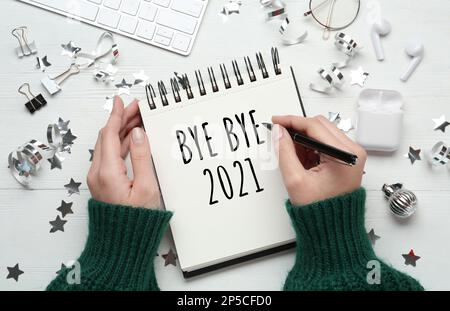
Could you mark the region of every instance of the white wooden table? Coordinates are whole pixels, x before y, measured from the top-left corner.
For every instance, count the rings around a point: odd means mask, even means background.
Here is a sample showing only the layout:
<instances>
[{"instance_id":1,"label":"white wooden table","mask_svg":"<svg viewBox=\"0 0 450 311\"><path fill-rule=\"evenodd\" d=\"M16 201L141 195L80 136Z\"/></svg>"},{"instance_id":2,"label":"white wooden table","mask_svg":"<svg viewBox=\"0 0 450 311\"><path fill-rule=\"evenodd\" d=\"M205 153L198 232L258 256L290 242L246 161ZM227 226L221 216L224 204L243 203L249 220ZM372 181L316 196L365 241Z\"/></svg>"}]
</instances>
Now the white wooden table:
<instances>
[{"instance_id":1,"label":"white wooden table","mask_svg":"<svg viewBox=\"0 0 450 311\"><path fill-rule=\"evenodd\" d=\"M85 179L90 164L88 149L93 148L99 130L108 116L102 107L106 96L114 94L114 87L97 83L90 72L84 72L66 82L61 93L49 100L48 106L32 116L23 107L25 99L16 92L19 85L28 81L35 91L45 93L39 82L43 74L34 68L35 58L18 59L14 53L16 42L9 32L16 26L28 25L42 55L46 55L53 64L49 73L63 70L69 61L61 55L61 44L72 40L85 49L93 49L101 30L10 0L2 0L0 14L0 153L2 160L0 179L0 290L43 290L63 263L77 258L83 248L87 235L87 201L89 197ZM440 140L450 143L450 127L446 133L434 131L431 119L446 114L450 119L450 60L448 52L450 48L449 0L428 1L381 1L381 14L392 23L392 33L382 40L386 54L385 62L376 61L370 40L367 19L369 1L364 1L357 22L344 31L360 41L364 48L351 65L354 69L361 64L370 74L365 87L400 90L405 100L404 134L400 149L392 155L370 154L363 183L368 191L366 224L367 230L373 228L380 237L375 246L377 254L398 269L417 277L427 289L448 290L450 286L446 276L450 275L450 250L448 243L450 236L450 171L446 168L431 168L424 159L412 165L403 156L411 145L424 151ZM262 51L269 57L270 46L280 45L276 24L264 23L257 0L245 1L240 15L233 15L225 24L218 15L224 1L211 0L192 55L183 57L119 36L117 40L121 53L117 78L133 79L132 74L142 69L155 81L168 78L174 71L193 73L194 69L225 62ZM299 19L309 31L309 38L300 45L280 48L282 62L295 67L308 113L315 114L338 110L345 117L354 117L357 97L362 88L347 83L343 89L330 95L322 95L308 90L308 83L316 74L317 68L335 61L341 54L334 48L332 39L323 42L321 29L310 20L302 17L308 1L287 1L291 19ZM178 267L164 265L160 256L155 262L160 288L168 290L279 290L294 261L294 252L290 251L225 269L189 280L184 280ZM78 137L61 170L42 169L34 190L24 190L12 177L7 168L7 153L31 138L44 140L47 124L55 122L59 116L67 120ZM420 201L417 213L409 221L401 222L391 216L380 189L383 183L401 182L416 193ZM414 34L422 38L426 51L424 61L406 84L398 79L409 60L404 51L405 41ZM49 234L49 222L59 214L56 210L62 199L73 202L74 215L68 215L64 233ZM72 178L83 183L81 194L68 197L63 186ZM421 258L416 267L405 266L403 256L412 248ZM18 263L24 272L17 282L6 278L8 267ZM160 253L166 252L171 244L167 236L162 243ZM142 89L134 89L132 95L142 97Z\"/></svg>"}]
</instances>

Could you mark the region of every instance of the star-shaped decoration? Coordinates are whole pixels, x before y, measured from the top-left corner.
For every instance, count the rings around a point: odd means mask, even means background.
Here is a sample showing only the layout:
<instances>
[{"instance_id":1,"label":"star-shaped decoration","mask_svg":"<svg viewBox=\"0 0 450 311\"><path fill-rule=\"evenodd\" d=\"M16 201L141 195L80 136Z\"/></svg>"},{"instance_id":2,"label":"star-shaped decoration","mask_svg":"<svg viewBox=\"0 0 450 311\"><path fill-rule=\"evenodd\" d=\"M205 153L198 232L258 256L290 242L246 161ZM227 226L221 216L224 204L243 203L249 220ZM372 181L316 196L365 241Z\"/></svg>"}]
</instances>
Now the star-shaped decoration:
<instances>
[{"instance_id":1,"label":"star-shaped decoration","mask_svg":"<svg viewBox=\"0 0 450 311\"><path fill-rule=\"evenodd\" d=\"M340 118L340 113L338 112L328 112L328 120L333 123L338 122L340 121L341 117Z\"/></svg>"},{"instance_id":2,"label":"star-shaped decoration","mask_svg":"<svg viewBox=\"0 0 450 311\"><path fill-rule=\"evenodd\" d=\"M141 71L138 73L133 74L134 78L135 78L134 85L138 85L140 86L145 85L149 78L145 73L143 70L139 70Z\"/></svg>"},{"instance_id":3,"label":"star-shaped decoration","mask_svg":"<svg viewBox=\"0 0 450 311\"><path fill-rule=\"evenodd\" d=\"M18 282L19 276L25 272L21 270L20 270L18 262L14 267L7 267L8 273L6 279L10 279L11 278Z\"/></svg>"},{"instance_id":4,"label":"star-shaped decoration","mask_svg":"<svg viewBox=\"0 0 450 311\"><path fill-rule=\"evenodd\" d=\"M177 256L173 251L170 247L168 254L162 254L162 256L165 261L164 266L166 266L170 264L174 266L176 266L176 262Z\"/></svg>"},{"instance_id":5,"label":"star-shaped decoration","mask_svg":"<svg viewBox=\"0 0 450 311\"><path fill-rule=\"evenodd\" d=\"M50 233L54 233L58 231L60 231L64 232L64 226L67 221L60 218L59 214L54 221L49 221L49 222L52 227L50 230Z\"/></svg>"},{"instance_id":6,"label":"star-shaped decoration","mask_svg":"<svg viewBox=\"0 0 450 311\"><path fill-rule=\"evenodd\" d=\"M90 156L89 161L90 162L92 162L94 154L94 150L93 149L89 149Z\"/></svg>"},{"instance_id":7,"label":"star-shaped decoration","mask_svg":"<svg viewBox=\"0 0 450 311\"><path fill-rule=\"evenodd\" d=\"M61 263L61 268L57 271L56 272L57 275L61 274L67 267L64 263Z\"/></svg>"},{"instance_id":8,"label":"star-shaped decoration","mask_svg":"<svg viewBox=\"0 0 450 311\"><path fill-rule=\"evenodd\" d=\"M407 254L402 254L402 255L405 260L405 265L410 265L415 267L416 265L416 261L420 259L422 257L415 255L413 250L411 249L409 253Z\"/></svg>"},{"instance_id":9,"label":"star-shaped decoration","mask_svg":"<svg viewBox=\"0 0 450 311\"><path fill-rule=\"evenodd\" d=\"M231 0L226 4L224 5L220 13L226 16L230 15L234 13L236 14L240 14L240 6L242 5L242 1L240 0Z\"/></svg>"},{"instance_id":10,"label":"star-shaped decoration","mask_svg":"<svg viewBox=\"0 0 450 311\"><path fill-rule=\"evenodd\" d=\"M133 85L132 84L128 84L125 79L122 79L122 82L118 84L115 85L118 90L117 95L122 95L127 94L125 95L130 95L130 89Z\"/></svg>"},{"instance_id":11,"label":"star-shaped decoration","mask_svg":"<svg viewBox=\"0 0 450 311\"><path fill-rule=\"evenodd\" d=\"M420 153L421 153L421 149L414 149L414 148L410 146L409 149L408 153L404 155L407 159L408 157L411 162L411 164L415 164L413 163L417 160L421 160Z\"/></svg>"},{"instance_id":12,"label":"star-shaped decoration","mask_svg":"<svg viewBox=\"0 0 450 311\"><path fill-rule=\"evenodd\" d=\"M78 53L81 51L81 48L76 45L73 41L71 41L67 44L62 44L61 46L63 49L61 55L66 55L72 58Z\"/></svg>"},{"instance_id":13,"label":"star-shaped decoration","mask_svg":"<svg viewBox=\"0 0 450 311\"><path fill-rule=\"evenodd\" d=\"M62 162L66 159L57 153L55 153L53 157L48 159L48 160L51 165L51 170L53 170L55 168L62 169Z\"/></svg>"},{"instance_id":14,"label":"star-shaped decoration","mask_svg":"<svg viewBox=\"0 0 450 311\"><path fill-rule=\"evenodd\" d=\"M104 106L103 104L103 109L109 112L110 114L112 111L114 101L114 97L106 97L106 100Z\"/></svg>"},{"instance_id":15,"label":"star-shaped decoration","mask_svg":"<svg viewBox=\"0 0 450 311\"><path fill-rule=\"evenodd\" d=\"M68 203L63 200L62 199L61 204L57 209L60 213L61 212L63 219L68 214L73 214L72 208L73 202L70 202Z\"/></svg>"},{"instance_id":16,"label":"star-shaped decoration","mask_svg":"<svg viewBox=\"0 0 450 311\"><path fill-rule=\"evenodd\" d=\"M355 85L356 84L360 86L361 87L363 87L367 78L369 75L369 73L365 72L360 65L359 68L357 70L353 70L350 72L351 78L351 85Z\"/></svg>"},{"instance_id":17,"label":"star-shaped decoration","mask_svg":"<svg viewBox=\"0 0 450 311\"><path fill-rule=\"evenodd\" d=\"M118 71L117 67L111 64L108 64L105 68L105 66L96 65L96 69L94 72L94 76L96 80L107 83L115 80L115 75Z\"/></svg>"},{"instance_id":18,"label":"star-shaped decoration","mask_svg":"<svg viewBox=\"0 0 450 311\"><path fill-rule=\"evenodd\" d=\"M338 124L337 126L338 128L346 133L353 129L354 129L351 118L346 118L348 119L341 119Z\"/></svg>"},{"instance_id":19,"label":"star-shaped decoration","mask_svg":"<svg viewBox=\"0 0 450 311\"><path fill-rule=\"evenodd\" d=\"M63 137L63 144L66 145L73 145L73 141L78 137L72 134L71 129L69 129L65 135Z\"/></svg>"},{"instance_id":20,"label":"star-shaped decoration","mask_svg":"<svg viewBox=\"0 0 450 311\"><path fill-rule=\"evenodd\" d=\"M373 228L367 233L369 240L370 240L372 245L375 245L376 241L381 238L379 237L381 236L376 235Z\"/></svg>"},{"instance_id":21,"label":"star-shaped decoration","mask_svg":"<svg viewBox=\"0 0 450 311\"><path fill-rule=\"evenodd\" d=\"M63 186L67 189L69 196L73 194L78 194L80 193L79 188L80 187L82 183L76 182L71 177L70 183Z\"/></svg>"},{"instance_id":22,"label":"star-shaped decoration","mask_svg":"<svg viewBox=\"0 0 450 311\"><path fill-rule=\"evenodd\" d=\"M64 135L69 131L69 127L70 119L69 121L65 121L61 118L59 118L58 121L57 126L61 134Z\"/></svg>"},{"instance_id":23,"label":"star-shaped decoration","mask_svg":"<svg viewBox=\"0 0 450 311\"><path fill-rule=\"evenodd\" d=\"M36 69L41 70L43 72L45 72L47 68L51 66L52 65L48 60L47 55L41 58L39 57L36 57L36 61L37 61L36 65Z\"/></svg>"},{"instance_id":24,"label":"star-shaped decoration","mask_svg":"<svg viewBox=\"0 0 450 311\"><path fill-rule=\"evenodd\" d=\"M442 130L440 131L445 132L446 127L449 125L450 125L450 123L446 121L445 115L440 116L442 117L436 119L432 119L435 124L434 128L435 132L437 130Z\"/></svg>"}]
</instances>

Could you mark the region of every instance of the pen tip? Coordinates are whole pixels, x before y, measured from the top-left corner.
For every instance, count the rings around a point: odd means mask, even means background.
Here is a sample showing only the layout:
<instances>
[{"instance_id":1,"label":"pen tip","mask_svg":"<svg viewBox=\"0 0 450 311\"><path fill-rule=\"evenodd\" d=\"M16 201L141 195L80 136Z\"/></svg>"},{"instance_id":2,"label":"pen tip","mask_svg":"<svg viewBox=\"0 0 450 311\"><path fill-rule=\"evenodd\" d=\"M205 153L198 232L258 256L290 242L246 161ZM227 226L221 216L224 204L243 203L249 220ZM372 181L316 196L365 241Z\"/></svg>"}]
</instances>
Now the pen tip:
<instances>
[{"instance_id":1,"label":"pen tip","mask_svg":"<svg viewBox=\"0 0 450 311\"><path fill-rule=\"evenodd\" d=\"M269 130L272 130L273 125L270 123L266 123L264 122L261 124Z\"/></svg>"}]
</instances>

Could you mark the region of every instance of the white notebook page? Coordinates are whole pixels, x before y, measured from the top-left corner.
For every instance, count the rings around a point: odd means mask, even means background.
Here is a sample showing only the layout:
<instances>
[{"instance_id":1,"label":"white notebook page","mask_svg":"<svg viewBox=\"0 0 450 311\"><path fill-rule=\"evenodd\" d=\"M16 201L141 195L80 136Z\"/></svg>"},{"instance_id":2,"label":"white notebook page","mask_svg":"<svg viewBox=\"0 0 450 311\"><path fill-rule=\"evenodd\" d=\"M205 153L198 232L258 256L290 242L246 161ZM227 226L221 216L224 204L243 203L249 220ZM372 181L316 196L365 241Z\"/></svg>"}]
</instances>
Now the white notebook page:
<instances>
[{"instance_id":1,"label":"white notebook page","mask_svg":"<svg viewBox=\"0 0 450 311\"><path fill-rule=\"evenodd\" d=\"M271 115L302 114L292 76L287 69L283 74L240 86L234 85L232 89L224 90L223 85L219 92L180 103L170 103L169 107L150 110L145 100L140 105L144 124L150 140L154 163L166 209L175 212L170 224L181 268L184 271L191 271L294 241L295 234L284 206L287 194L283 185L270 138L270 133L261 125L256 129L259 139L259 145L251 117L257 125L263 122L271 122ZM231 146L224 125L224 118L230 118L226 122L228 131L233 121L233 133L239 138L239 147L235 152L230 151L237 146L235 136L231 135ZM192 158L184 146L185 160L190 162L185 165L177 136L178 131L181 143L186 136L185 144L192 152ZM194 133L195 124L197 128L197 137L203 159L200 160L199 152L188 128ZM242 123L242 113L244 117L246 138L237 120L236 115ZM206 122L205 129L210 140L205 140L205 135L202 125ZM228 174L233 192L232 197L227 175ZM215 156L210 155L208 141L212 151ZM223 189L218 175L222 176ZM167 98L173 99L170 93Z\"/></svg>"}]
</instances>

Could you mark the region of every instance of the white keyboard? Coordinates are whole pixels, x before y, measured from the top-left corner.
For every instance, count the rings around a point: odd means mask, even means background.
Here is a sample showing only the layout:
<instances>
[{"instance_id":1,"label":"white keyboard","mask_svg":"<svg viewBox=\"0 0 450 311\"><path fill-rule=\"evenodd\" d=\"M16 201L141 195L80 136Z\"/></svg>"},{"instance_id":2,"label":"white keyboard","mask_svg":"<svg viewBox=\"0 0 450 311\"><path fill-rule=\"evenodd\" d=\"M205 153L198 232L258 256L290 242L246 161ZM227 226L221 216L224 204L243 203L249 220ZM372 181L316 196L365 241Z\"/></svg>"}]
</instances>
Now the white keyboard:
<instances>
[{"instance_id":1,"label":"white keyboard","mask_svg":"<svg viewBox=\"0 0 450 311\"><path fill-rule=\"evenodd\" d=\"M110 31L184 55L189 55L207 6L208 0L17 0L67 16Z\"/></svg>"}]
</instances>

